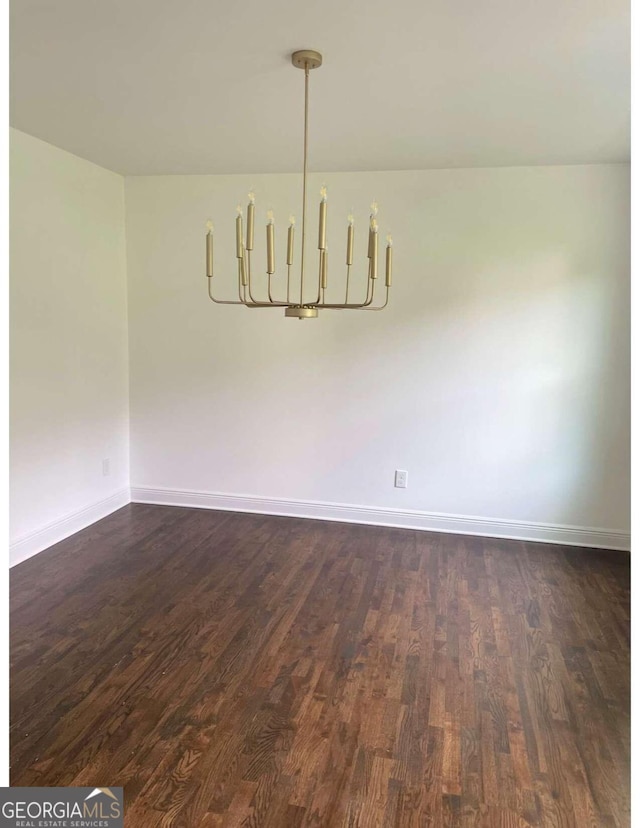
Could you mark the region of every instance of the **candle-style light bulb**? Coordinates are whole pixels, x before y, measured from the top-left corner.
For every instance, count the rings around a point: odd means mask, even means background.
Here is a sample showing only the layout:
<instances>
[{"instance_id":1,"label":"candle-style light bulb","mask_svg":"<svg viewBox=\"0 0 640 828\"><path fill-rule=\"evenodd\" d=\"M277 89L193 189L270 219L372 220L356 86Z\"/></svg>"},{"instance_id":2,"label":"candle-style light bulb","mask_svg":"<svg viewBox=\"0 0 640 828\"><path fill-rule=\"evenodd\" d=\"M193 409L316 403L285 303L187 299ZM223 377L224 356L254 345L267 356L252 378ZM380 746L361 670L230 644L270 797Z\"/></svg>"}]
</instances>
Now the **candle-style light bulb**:
<instances>
[{"instance_id":1,"label":"candle-style light bulb","mask_svg":"<svg viewBox=\"0 0 640 828\"><path fill-rule=\"evenodd\" d=\"M378 232L377 231L377 222L376 218L378 211L378 203L374 200L371 205L370 223L369 242L369 250L368 257L371 259L373 255L374 233Z\"/></svg>"},{"instance_id":2,"label":"candle-style light bulb","mask_svg":"<svg viewBox=\"0 0 640 828\"><path fill-rule=\"evenodd\" d=\"M246 249L250 251L253 250L254 244L254 224L255 202L255 195L252 190L248 195L249 202L247 208L247 220L246 243Z\"/></svg>"},{"instance_id":3,"label":"candle-style light bulb","mask_svg":"<svg viewBox=\"0 0 640 828\"><path fill-rule=\"evenodd\" d=\"M206 223L206 227L207 231L206 236L206 273L207 277L213 277L213 239L212 235L213 223L209 218Z\"/></svg>"},{"instance_id":4,"label":"candle-style light bulb","mask_svg":"<svg viewBox=\"0 0 640 828\"><path fill-rule=\"evenodd\" d=\"M353 261L354 228L354 218L353 213L350 213L347 218L348 218L348 231L347 244L346 263L348 266L352 265Z\"/></svg>"},{"instance_id":5,"label":"candle-style light bulb","mask_svg":"<svg viewBox=\"0 0 640 828\"><path fill-rule=\"evenodd\" d=\"M266 229L267 235L267 273L272 275L275 271L275 254L274 231L274 214L272 210L267 211L267 225Z\"/></svg>"},{"instance_id":6,"label":"candle-style light bulb","mask_svg":"<svg viewBox=\"0 0 640 828\"><path fill-rule=\"evenodd\" d=\"M323 185L320 190L321 200L319 214L319 227L318 248L322 250L326 248L326 226L327 204L327 188Z\"/></svg>"},{"instance_id":7,"label":"candle-style light bulb","mask_svg":"<svg viewBox=\"0 0 640 828\"><path fill-rule=\"evenodd\" d=\"M385 283L386 287L390 287L392 282L392 272L393 250L393 242L392 238L389 233L386 238L387 243L386 252L386 260Z\"/></svg>"},{"instance_id":8,"label":"candle-style light bulb","mask_svg":"<svg viewBox=\"0 0 640 828\"><path fill-rule=\"evenodd\" d=\"M242 259L244 254L243 247L243 238L242 209L241 205L237 205L236 230L236 255L238 259Z\"/></svg>"},{"instance_id":9,"label":"candle-style light bulb","mask_svg":"<svg viewBox=\"0 0 640 828\"><path fill-rule=\"evenodd\" d=\"M377 237L378 227L376 218L372 215L370 218L369 235L368 254L368 258L371 259L373 258L373 251L374 243Z\"/></svg>"},{"instance_id":10,"label":"candle-style light bulb","mask_svg":"<svg viewBox=\"0 0 640 828\"><path fill-rule=\"evenodd\" d=\"M289 265L293 264L294 233L295 223L295 217L292 215L290 215L289 220L289 225L287 243L287 255L286 264Z\"/></svg>"},{"instance_id":11,"label":"candle-style light bulb","mask_svg":"<svg viewBox=\"0 0 640 828\"><path fill-rule=\"evenodd\" d=\"M377 276L378 244L378 230L377 221L373 218L371 225L370 237L371 249L371 253L370 257L371 261L371 278L376 280Z\"/></svg>"}]
</instances>

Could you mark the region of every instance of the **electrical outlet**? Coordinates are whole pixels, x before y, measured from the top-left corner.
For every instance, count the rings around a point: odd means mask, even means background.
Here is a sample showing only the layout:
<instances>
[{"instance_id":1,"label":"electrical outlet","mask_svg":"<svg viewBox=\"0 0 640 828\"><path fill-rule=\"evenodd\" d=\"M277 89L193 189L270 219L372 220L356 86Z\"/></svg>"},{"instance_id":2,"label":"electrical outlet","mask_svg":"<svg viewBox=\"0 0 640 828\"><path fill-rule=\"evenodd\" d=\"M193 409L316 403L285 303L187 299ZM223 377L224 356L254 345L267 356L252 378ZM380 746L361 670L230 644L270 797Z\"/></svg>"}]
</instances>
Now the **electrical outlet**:
<instances>
[{"instance_id":1,"label":"electrical outlet","mask_svg":"<svg viewBox=\"0 0 640 828\"><path fill-rule=\"evenodd\" d=\"M109 476L110 472L110 462L109 458L105 458L102 462L102 470L103 476Z\"/></svg>"},{"instance_id":2,"label":"electrical outlet","mask_svg":"<svg viewBox=\"0 0 640 828\"><path fill-rule=\"evenodd\" d=\"M395 484L394 484L396 488L407 488L408 484L408 472L404 470L396 470L395 473Z\"/></svg>"}]
</instances>

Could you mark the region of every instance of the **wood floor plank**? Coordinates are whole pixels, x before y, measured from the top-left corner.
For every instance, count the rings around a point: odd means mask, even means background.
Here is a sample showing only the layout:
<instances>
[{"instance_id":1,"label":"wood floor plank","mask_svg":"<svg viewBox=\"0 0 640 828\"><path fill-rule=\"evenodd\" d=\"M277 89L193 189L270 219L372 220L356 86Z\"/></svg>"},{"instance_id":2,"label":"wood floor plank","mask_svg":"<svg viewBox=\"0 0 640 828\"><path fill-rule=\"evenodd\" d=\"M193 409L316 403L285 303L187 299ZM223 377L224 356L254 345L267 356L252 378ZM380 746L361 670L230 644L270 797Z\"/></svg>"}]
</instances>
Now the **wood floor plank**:
<instances>
[{"instance_id":1,"label":"wood floor plank","mask_svg":"<svg viewBox=\"0 0 640 828\"><path fill-rule=\"evenodd\" d=\"M127 825L137 828L233 828L466 826L496 828L629 826L630 822L629 558L622 554L502 540L172 507L130 505L11 570L11 785L123 785Z\"/></svg>"}]
</instances>

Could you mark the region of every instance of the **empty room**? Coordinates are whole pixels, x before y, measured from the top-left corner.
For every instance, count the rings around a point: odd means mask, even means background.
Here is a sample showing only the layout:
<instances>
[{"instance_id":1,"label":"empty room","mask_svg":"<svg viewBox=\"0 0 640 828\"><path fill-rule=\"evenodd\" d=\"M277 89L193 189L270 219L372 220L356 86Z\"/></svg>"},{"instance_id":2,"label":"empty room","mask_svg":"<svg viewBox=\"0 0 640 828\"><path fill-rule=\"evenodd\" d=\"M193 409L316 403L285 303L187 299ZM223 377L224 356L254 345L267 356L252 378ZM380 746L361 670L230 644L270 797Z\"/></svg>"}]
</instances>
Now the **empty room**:
<instances>
[{"instance_id":1,"label":"empty room","mask_svg":"<svg viewBox=\"0 0 640 828\"><path fill-rule=\"evenodd\" d=\"M201 0L13 0L10 9L9 145L10 377L10 763L0 809L1 825L82 828L341 828L629 828L630 807L630 9L626 0L549 0L479 3L432 0L220 3Z\"/></svg>"}]
</instances>

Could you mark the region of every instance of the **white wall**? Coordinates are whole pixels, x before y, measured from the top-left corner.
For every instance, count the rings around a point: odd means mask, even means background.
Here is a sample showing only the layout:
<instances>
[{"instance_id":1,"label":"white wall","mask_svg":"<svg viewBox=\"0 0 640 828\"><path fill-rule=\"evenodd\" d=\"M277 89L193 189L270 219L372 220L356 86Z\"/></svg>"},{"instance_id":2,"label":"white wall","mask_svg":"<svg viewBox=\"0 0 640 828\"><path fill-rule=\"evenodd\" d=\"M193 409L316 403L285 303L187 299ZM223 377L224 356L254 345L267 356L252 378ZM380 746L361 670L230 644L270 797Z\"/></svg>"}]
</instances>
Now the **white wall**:
<instances>
[{"instance_id":1,"label":"white wall","mask_svg":"<svg viewBox=\"0 0 640 828\"><path fill-rule=\"evenodd\" d=\"M233 224L236 204L254 187L261 212L269 206L275 209L281 263L288 212L299 213L300 177L295 175L138 177L126 179L131 385L132 483L138 498L190 502L184 491L258 496L257 508L268 508L267 497L483 518L498 521L592 527L625 533L629 526L629 167L604 165L315 175L311 192L324 180L329 188L330 283L342 282L347 213L353 204L359 233L357 257L361 279L365 269L364 237L369 203L378 198L382 233L390 226L395 239L395 282L389 309L382 313L324 312L315 320L284 319L283 311L217 307L208 302L203 268L204 220L211 215L216 225L216 281L233 294L235 271ZM409 489L393 489L395 468L409 471ZM258 232L257 269L264 268L263 232Z\"/></svg>"},{"instance_id":2,"label":"white wall","mask_svg":"<svg viewBox=\"0 0 640 828\"><path fill-rule=\"evenodd\" d=\"M127 501L129 476L127 312L124 213L124 186L122 177L16 130L11 130L10 254L11 274L11 386L10 405L11 519L12 563L24 558ZM110 475L103 476L102 461L110 459Z\"/></svg>"}]
</instances>

